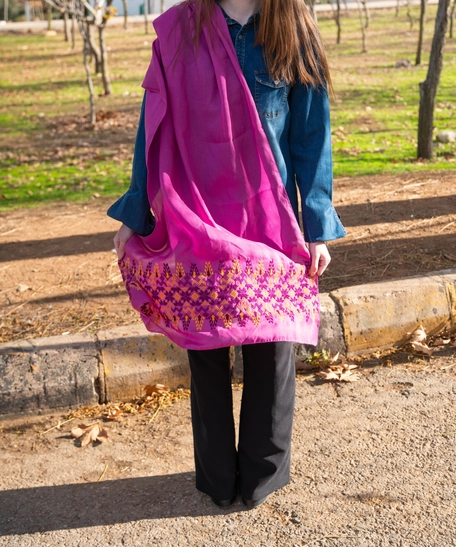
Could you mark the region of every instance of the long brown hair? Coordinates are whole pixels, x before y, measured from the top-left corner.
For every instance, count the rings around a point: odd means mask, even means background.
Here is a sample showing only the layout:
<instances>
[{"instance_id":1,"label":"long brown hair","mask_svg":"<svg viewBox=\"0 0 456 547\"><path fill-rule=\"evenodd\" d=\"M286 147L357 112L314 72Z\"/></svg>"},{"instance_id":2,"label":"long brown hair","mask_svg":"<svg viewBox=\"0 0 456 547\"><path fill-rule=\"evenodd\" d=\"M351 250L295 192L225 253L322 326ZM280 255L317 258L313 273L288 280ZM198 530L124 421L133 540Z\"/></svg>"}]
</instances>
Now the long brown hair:
<instances>
[{"instance_id":1,"label":"long brown hair","mask_svg":"<svg viewBox=\"0 0 456 547\"><path fill-rule=\"evenodd\" d=\"M327 60L316 24L307 7L304 0L261 0L261 11L256 43L262 46L266 65L271 76L275 80L285 79L289 84L294 84L298 81L314 87L323 86L332 89L330 73ZM215 0L185 0L194 5L194 45L198 43L200 33L203 26L208 23L215 5Z\"/></svg>"}]
</instances>

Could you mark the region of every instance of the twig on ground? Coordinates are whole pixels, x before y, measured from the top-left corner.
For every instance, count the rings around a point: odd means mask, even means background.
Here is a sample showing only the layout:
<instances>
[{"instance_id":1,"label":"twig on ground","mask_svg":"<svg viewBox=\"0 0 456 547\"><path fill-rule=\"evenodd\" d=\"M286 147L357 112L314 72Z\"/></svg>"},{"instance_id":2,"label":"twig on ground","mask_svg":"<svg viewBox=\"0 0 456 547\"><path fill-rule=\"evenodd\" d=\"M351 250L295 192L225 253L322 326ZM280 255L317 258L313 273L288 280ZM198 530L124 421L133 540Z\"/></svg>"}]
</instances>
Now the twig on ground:
<instances>
[{"instance_id":1,"label":"twig on ground","mask_svg":"<svg viewBox=\"0 0 456 547\"><path fill-rule=\"evenodd\" d=\"M157 409L151 418L150 417L149 423L151 423L155 418L160 410L162 406L162 399L160 399L159 404Z\"/></svg>"},{"instance_id":2,"label":"twig on ground","mask_svg":"<svg viewBox=\"0 0 456 547\"><path fill-rule=\"evenodd\" d=\"M87 324L83 327L76 332L82 332L88 328L95 323L95 321L91 321L91 322Z\"/></svg>"},{"instance_id":3,"label":"twig on ground","mask_svg":"<svg viewBox=\"0 0 456 547\"><path fill-rule=\"evenodd\" d=\"M379 258L379 260L383 260L387 258L394 250L395 249L391 249L389 252L382 257Z\"/></svg>"},{"instance_id":4,"label":"twig on ground","mask_svg":"<svg viewBox=\"0 0 456 547\"><path fill-rule=\"evenodd\" d=\"M36 293L35 291L30 298L6 313L5 316L8 316L22 307L27 304L32 300L32 298Z\"/></svg>"},{"instance_id":5,"label":"twig on ground","mask_svg":"<svg viewBox=\"0 0 456 547\"><path fill-rule=\"evenodd\" d=\"M453 225L454 223L455 225L455 221L453 221L449 223L443 227L439 230L438 229L438 233L441 233L442 232L447 228Z\"/></svg>"},{"instance_id":6,"label":"twig on ground","mask_svg":"<svg viewBox=\"0 0 456 547\"><path fill-rule=\"evenodd\" d=\"M63 425L77 418L74 417L72 418L71 418L62 422L59 421L58 424L40 433L40 435L43 435L55 429L57 429Z\"/></svg>"},{"instance_id":7,"label":"twig on ground","mask_svg":"<svg viewBox=\"0 0 456 547\"><path fill-rule=\"evenodd\" d=\"M105 464L105 465L104 469L102 473L98 479L97 482L100 482L104 476L107 470L108 466L108 464Z\"/></svg>"},{"instance_id":8,"label":"twig on ground","mask_svg":"<svg viewBox=\"0 0 456 547\"><path fill-rule=\"evenodd\" d=\"M5 232L0 233L0 237L1 235L2 237L10 234L18 230L20 228L15 228L11 229Z\"/></svg>"}]
</instances>

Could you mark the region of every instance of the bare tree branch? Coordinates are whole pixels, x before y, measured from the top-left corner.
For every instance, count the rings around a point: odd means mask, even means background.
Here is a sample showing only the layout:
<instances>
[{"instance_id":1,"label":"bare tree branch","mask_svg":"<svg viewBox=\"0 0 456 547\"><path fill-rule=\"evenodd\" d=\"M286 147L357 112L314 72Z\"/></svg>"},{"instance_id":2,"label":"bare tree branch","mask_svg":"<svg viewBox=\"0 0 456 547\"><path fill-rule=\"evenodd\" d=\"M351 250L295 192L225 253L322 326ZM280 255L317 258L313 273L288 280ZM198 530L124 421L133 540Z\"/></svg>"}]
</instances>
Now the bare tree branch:
<instances>
[{"instance_id":1,"label":"bare tree branch","mask_svg":"<svg viewBox=\"0 0 456 547\"><path fill-rule=\"evenodd\" d=\"M71 15L72 19L77 22L83 41L83 62L87 80L87 84L89 91L90 113L90 120L93 127L96 121L95 108L95 96L93 83L90 66L90 59L95 56L97 71L100 70L105 94L108 95L112 93L111 83L108 70L107 54L107 50L104 37L104 29L109 18L116 14L117 10L111 6L113 0L95 0L94 7L86 0L45 0L49 7L49 9L54 8L63 13ZM92 37L92 28L97 27L98 33L99 48L96 44Z\"/></svg>"},{"instance_id":2,"label":"bare tree branch","mask_svg":"<svg viewBox=\"0 0 456 547\"><path fill-rule=\"evenodd\" d=\"M419 34L415 64L416 65L421 65L422 44L423 46L424 30L425 20L426 14L427 0L421 0L420 19Z\"/></svg>"}]
</instances>

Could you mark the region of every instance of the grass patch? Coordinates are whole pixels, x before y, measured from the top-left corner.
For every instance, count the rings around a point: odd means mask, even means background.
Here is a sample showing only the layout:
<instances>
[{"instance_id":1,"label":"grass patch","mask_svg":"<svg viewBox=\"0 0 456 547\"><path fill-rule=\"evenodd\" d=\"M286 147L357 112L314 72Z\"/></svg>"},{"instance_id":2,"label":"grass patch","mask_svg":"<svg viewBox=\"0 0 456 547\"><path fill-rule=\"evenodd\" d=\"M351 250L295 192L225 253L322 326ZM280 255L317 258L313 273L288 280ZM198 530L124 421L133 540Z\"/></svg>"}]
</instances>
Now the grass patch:
<instances>
[{"instance_id":1,"label":"grass patch","mask_svg":"<svg viewBox=\"0 0 456 547\"><path fill-rule=\"evenodd\" d=\"M319 24L327 49L333 72L336 95L332 105L332 115L334 158L334 172L336 176L348 176L415 171L450 169L456 169L456 147L455 143L438 145L433 161L416 161L419 100L419 83L426 78L436 7L429 7L428 19L423 50L423 65L413 67L417 46L419 8L415 6L411 9L415 24L411 30L404 8L396 19L393 10L372 10L370 27L367 32L367 54L361 54L361 35L357 15L353 12L342 20L342 44L335 44L336 30L334 21L328 18L320 18ZM436 101L435 122L436 130L456 129L456 102L454 94L454 83L456 79L456 40L447 40L442 77ZM412 68L396 68L396 62L405 60L411 61Z\"/></svg>"},{"instance_id":2,"label":"grass patch","mask_svg":"<svg viewBox=\"0 0 456 547\"><path fill-rule=\"evenodd\" d=\"M113 96L97 98L97 112L106 114L95 133L88 126L88 96L82 62L80 38L74 51L66 44L61 33L48 38L43 34L1 34L0 130L1 164L0 210L33 206L55 200L86 200L96 196L119 196L128 186L131 160L142 93L140 85L150 58L152 36L144 34L143 24L138 24L125 31L119 27L107 27L110 69L113 81ZM437 6L429 6L424 45L422 67L396 68L397 61L408 59L413 65L418 37L418 6L411 11L416 23L411 30L404 6L397 18L392 10L372 10L370 27L367 32L368 54L361 54L361 36L357 13L353 11L342 19L342 44L336 45L336 23L326 14L319 15L319 24L332 69L336 96L332 102L332 116L335 176L347 176L456 168L456 144L438 145L434 161L422 162L416 160L419 82L425 80ZM456 39L446 42L444 68L436 103L435 124L437 130L456 129L456 100L454 94L456 75ZM95 76L95 88L98 95L102 93L101 80Z\"/></svg>"},{"instance_id":3,"label":"grass patch","mask_svg":"<svg viewBox=\"0 0 456 547\"><path fill-rule=\"evenodd\" d=\"M17 166L16 162L7 160L5 168L6 172L4 188L2 190L2 205L4 209L31 207L38 202L44 204L57 200L86 201L104 196L119 196L128 183L130 168L130 162L125 160L119 164L108 160L94 160L77 163L71 160L58 162L44 161Z\"/></svg>"}]
</instances>

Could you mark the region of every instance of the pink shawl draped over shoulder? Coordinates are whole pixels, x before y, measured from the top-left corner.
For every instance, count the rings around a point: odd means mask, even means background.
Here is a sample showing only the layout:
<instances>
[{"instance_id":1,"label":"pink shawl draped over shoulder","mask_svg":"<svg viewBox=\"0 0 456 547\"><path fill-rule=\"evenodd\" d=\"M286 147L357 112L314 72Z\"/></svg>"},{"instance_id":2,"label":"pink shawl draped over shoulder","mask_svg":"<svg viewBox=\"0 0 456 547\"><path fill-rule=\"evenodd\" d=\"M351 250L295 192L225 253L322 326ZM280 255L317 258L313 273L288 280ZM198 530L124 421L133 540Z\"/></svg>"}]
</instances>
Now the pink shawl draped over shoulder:
<instances>
[{"instance_id":1,"label":"pink shawl draped over shoulder","mask_svg":"<svg viewBox=\"0 0 456 547\"><path fill-rule=\"evenodd\" d=\"M138 310L148 330L165 334L172 341L186 349L205 349L270 341L292 341L317 344L319 312L317 279L307 275L310 258L256 110L251 94L241 71L223 14L218 8L214 9L211 32L204 28L196 54L192 47L180 47L185 39L184 27L193 11L189 5L180 5L170 9L153 22L158 36L153 46L153 56L143 84L146 91L145 119L149 201L156 220L155 232L145 238L135 235L127 242L125 254L119 264L133 307Z\"/></svg>"}]
</instances>

